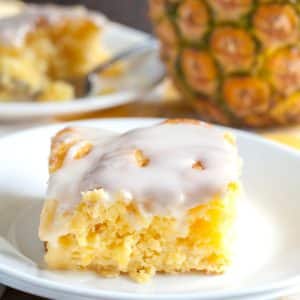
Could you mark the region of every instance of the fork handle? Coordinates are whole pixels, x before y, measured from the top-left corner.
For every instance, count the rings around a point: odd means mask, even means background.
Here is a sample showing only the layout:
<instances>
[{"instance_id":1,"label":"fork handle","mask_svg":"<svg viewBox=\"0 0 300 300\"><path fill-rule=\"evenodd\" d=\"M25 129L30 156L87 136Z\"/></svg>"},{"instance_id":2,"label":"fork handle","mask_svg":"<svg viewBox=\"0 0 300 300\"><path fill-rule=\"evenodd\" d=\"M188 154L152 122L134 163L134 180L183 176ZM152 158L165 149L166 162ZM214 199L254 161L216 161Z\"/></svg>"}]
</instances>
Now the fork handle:
<instances>
[{"instance_id":1,"label":"fork handle","mask_svg":"<svg viewBox=\"0 0 300 300\"><path fill-rule=\"evenodd\" d=\"M158 44L157 40L151 37L141 44L142 43L140 43L129 48L115 55L110 59L101 64L90 71L88 75L89 76L95 73L101 73L101 72L109 67L116 62L128 57L138 54L142 53L146 53L155 49L158 49Z\"/></svg>"}]
</instances>

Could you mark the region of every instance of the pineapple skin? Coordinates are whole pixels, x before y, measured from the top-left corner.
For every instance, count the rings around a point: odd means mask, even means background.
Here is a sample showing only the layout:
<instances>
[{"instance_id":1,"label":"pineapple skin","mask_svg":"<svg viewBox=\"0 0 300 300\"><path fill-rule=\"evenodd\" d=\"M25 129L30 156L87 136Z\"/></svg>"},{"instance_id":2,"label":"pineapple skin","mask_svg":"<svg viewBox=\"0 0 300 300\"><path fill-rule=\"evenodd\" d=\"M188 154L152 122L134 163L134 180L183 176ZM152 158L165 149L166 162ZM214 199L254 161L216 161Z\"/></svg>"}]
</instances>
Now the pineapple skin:
<instances>
[{"instance_id":1,"label":"pineapple skin","mask_svg":"<svg viewBox=\"0 0 300 300\"><path fill-rule=\"evenodd\" d=\"M161 57L165 64L169 75L182 96L192 104L204 120L229 125L241 127L269 127L296 123L300 123L300 2L292 0L149 0L149 14L153 24L155 32L161 43Z\"/></svg>"}]
</instances>

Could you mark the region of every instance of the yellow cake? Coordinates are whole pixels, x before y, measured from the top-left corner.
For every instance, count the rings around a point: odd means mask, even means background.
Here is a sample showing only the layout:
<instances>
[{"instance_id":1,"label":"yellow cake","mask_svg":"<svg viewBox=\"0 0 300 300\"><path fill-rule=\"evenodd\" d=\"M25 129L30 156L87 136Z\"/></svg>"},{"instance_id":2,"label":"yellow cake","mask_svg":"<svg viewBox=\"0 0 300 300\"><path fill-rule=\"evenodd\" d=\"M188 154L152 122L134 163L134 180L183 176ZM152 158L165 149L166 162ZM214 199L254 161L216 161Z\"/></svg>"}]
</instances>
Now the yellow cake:
<instances>
[{"instance_id":1,"label":"yellow cake","mask_svg":"<svg viewBox=\"0 0 300 300\"><path fill-rule=\"evenodd\" d=\"M70 84L70 80L86 73L109 56L101 45L100 40L102 27L104 22L103 17L80 7L68 7L49 5L26 5L18 14L0 19L0 101L20 101L24 100L41 101L62 101L74 98L74 87Z\"/></svg>"},{"instance_id":2,"label":"yellow cake","mask_svg":"<svg viewBox=\"0 0 300 300\"><path fill-rule=\"evenodd\" d=\"M104 276L115 276L124 273L139 282L146 282L157 272L169 273L198 271L208 273L223 273L231 263L236 210L236 202L240 194L240 162L233 135L222 132L207 124L192 120L170 120L151 127L137 129L121 134L104 130L88 128L67 128L57 133L52 142L49 163L50 177L46 200L42 211L39 232L39 236L46 246L45 262L50 269L93 270Z\"/></svg>"}]
</instances>

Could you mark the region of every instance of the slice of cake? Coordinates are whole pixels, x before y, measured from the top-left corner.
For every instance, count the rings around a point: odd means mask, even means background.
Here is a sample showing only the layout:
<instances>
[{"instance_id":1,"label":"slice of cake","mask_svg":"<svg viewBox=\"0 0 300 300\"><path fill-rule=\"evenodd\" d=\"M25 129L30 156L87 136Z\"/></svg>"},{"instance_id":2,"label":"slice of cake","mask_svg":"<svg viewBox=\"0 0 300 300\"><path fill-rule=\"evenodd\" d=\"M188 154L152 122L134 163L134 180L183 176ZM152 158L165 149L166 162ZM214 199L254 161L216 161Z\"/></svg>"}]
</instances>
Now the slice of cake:
<instances>
[{"instance_id":1,"label":"slice of cake","mask_svg":"<svg viewBox=\"0 0 300 300\"><path fill-rule=\"evenodd\" d=\"M157 272L173 273L180 272L199 271L209 273L223 273L230 264L237 199L239 195L240 162L233 135L222 132L207 124L192 120L169 120L151 127L136 129L123 134L103 130L87 128L67 128L57 133L52 142L49 165L50 175L47 196L41 216L39 234L40 238L46 245L45 261L51 269L93 270L105 276L116 276L123 272L139 282L145 282Z\"/></svg>"},{"instance_id":2,"label":"slice of cake","mask_svg":"<svg viewBox=\"0 0 300 300\"><path fill-rule=\"evenodd\" d=\"M69 83L70 80L83 75L108 58L108 54L103 47L100 40L104 19L101 15L87 10L82 7L72 6L68 7L51 5L24 5L18 14L0 19L0 101L60 101L74 99L74 86Z\"/></svg>"}]
</instances>

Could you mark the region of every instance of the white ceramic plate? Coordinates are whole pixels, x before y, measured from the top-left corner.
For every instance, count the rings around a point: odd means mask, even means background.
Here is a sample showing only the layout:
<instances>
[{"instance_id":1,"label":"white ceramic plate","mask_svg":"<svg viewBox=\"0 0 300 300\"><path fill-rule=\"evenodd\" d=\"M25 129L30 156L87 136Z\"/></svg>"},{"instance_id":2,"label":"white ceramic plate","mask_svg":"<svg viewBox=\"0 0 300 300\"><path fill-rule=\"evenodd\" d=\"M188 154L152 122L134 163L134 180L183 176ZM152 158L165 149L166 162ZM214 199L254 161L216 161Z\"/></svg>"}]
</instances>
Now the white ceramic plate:
<instances>
[{"instance_id":1,"label":"white ceramic plate","mask_svg":"<svg viewBox=\"0 0 300 300\"><path fill-rule=\"evenodd\" d=\"M130 90L126 91L102 96L78 99L73 101L63 103L55 102L44 103L28 102L22 102L0 103L0 120L23 119L28 119L62 115L68 115L82 113L109 108L136 100L140 94L137 91ZM107 22L104 26L102 40L104 47L108 49L112 53L116 53L122 50L127 49L132 46L143 43L150 36L147 34L142 32L114 22Z\"/></svg>"},{"instance_id":2,"label":"white ceramic plate","mask_svg":"<svg viewBox=\"0 0 300 300\"><path fill-rule=\"evenodd\" d=\"M195 274L175 275L157 275L150 284L137 285L125 276L115 279L104 279L92 273L80 272L59 272L46 270L42 262L43 248L37 237L39 216L45 192L47 179L47 159L49 151L50 137L59 129L67 125L64 124L29 130L0 139L0 281L10 286L43 296L61 299L154 299L182 300L195 299L223 299L269 299L274 295L279 296L289 292L295 284L300 284L300 220L299 216L300 204L299 199L300 153L265 140L253 134L236 131L241 155L244 161L243 180L247 196L241 203L239 222L239 233L238 246L234 264L226 274L219 276L211 276ZM152 124L159 121L151 119L111 119L80 122L76 124L121 131Z\"/></svg>"}]
</instances>

